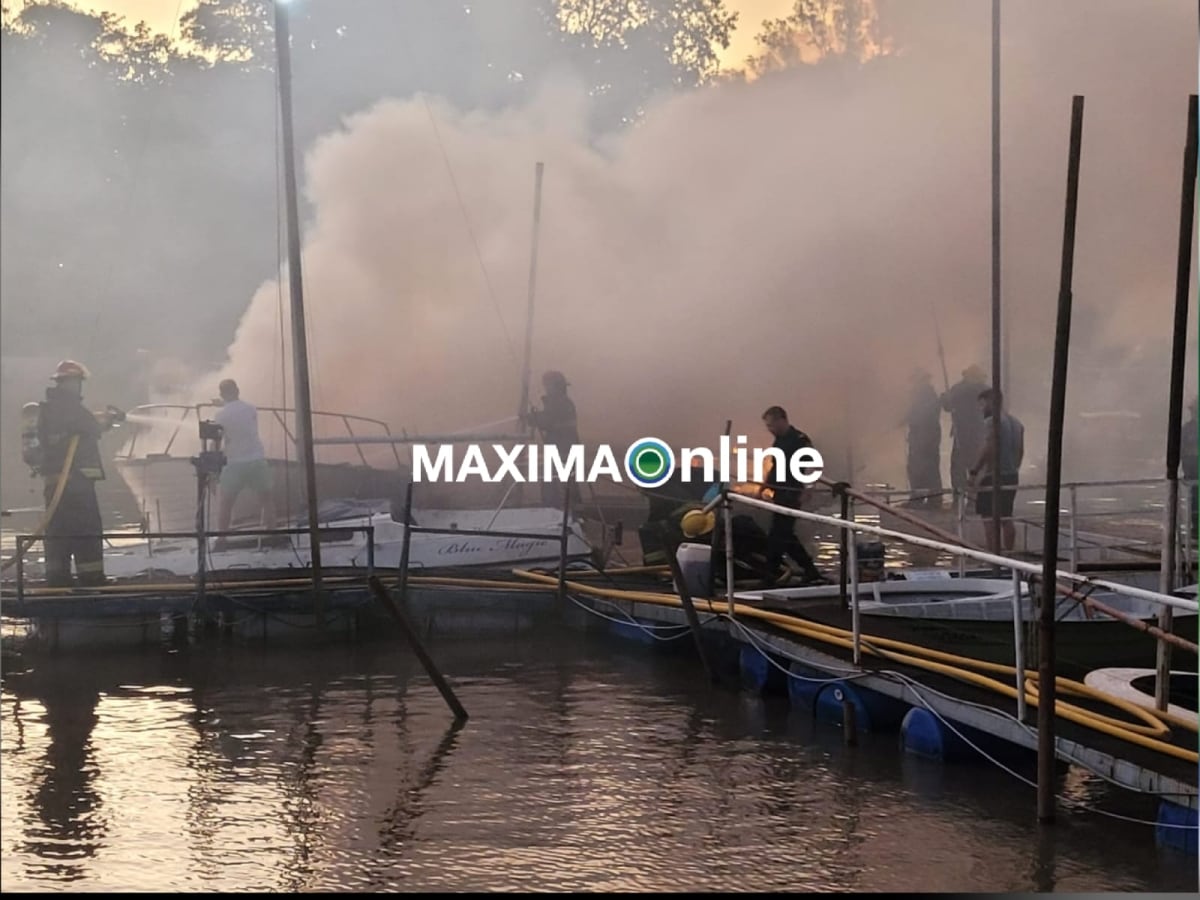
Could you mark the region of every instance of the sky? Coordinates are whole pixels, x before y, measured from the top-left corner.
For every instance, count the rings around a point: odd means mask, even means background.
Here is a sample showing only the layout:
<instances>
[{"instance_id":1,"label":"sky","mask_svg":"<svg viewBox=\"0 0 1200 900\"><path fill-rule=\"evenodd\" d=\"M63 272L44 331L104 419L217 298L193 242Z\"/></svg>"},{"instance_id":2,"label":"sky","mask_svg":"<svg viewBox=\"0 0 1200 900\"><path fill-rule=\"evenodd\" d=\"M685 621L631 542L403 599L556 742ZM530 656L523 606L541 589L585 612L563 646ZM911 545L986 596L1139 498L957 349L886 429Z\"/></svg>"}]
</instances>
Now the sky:
<instances>
[{"instance_id":1,"label":"sky","mask_svg":"<svg viewBox=\"0 0 1200 900\"><path fill-rule=\"evenodd\" d=\"M722 66L735 69L754 49L754 37L760 30L761 22L765 19L785 16L793 4L793 0L726 0L726 8L739 13L739 25L732 37L730 46L721 55ZM125 17L131 25L141 20L146 21L153 29L171 34L180 16L195 5L195 0L101 0L97 2L83 0L74 5L93 11L113 11Z\"/></svg>"}]
</instances>

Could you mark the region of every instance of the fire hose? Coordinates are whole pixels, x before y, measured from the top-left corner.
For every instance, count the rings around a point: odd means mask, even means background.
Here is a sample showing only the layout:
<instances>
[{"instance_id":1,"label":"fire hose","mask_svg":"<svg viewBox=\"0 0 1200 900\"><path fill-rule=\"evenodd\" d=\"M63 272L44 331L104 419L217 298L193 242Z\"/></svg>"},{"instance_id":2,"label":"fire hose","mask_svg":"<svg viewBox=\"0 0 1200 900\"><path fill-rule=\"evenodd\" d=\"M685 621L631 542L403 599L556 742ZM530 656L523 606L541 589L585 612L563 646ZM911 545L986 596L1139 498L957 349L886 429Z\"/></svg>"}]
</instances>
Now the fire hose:
<instances>
[{"instance_id":1,"label":"fire hose","mask_svg":"<svg viewBox=\"0 0 1200 900\"><path fill-rule=\"evenodd\" d=\"M32 534L33 537L41 537L49 525L65 490L79 441L79 435L73 435L69 442L64 462L53 494L42 520ZM16 563L31 544L27 544L14 555L0 564L0 571L6 570Z\"/></svg>"}]
</instances>

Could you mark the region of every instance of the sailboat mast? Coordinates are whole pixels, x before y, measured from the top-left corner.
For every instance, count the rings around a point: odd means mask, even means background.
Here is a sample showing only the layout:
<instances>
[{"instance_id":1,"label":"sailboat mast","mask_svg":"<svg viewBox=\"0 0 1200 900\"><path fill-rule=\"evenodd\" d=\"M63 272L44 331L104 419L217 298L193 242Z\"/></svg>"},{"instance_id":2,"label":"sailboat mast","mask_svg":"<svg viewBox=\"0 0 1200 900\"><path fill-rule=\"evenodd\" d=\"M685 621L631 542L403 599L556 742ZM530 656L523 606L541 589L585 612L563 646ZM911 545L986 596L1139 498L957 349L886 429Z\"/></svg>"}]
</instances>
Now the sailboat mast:
<instances>
[{"instance_id":1,"label":"sailboat mast","mask_svg":"<svg viewBox=\"0 0 1200 900\"><path fill-rule=\"evenodd\" d=\"M288 265L294 362L298 450L303 463L306 491L315 607L319 621L323 615L322 584L317 508L318 500L315 472L315 460L306 332L304 313L300 234L297 195L292 111L290 42L287 0L277 0L274 4L275 35L278 75L287 231Z\"/></svg>"},{"instance_id":2,"label":"sailboat mast","mask_svg":"<svg viewBox=\"0 0 1200 900\"><path fill-rule=\"evenodd\" d=\"M540 213L544 164L538 161L535 168L535 190L531 248L531 257L528 284L528 294L520 404L517 417L523 417L528 411L530 398L531 358L537 263L540 222Z\"/></svg>"},{"instance_id":3,"label":"sailboat mast","mask_svg":"<svg viewBox=\"0 0 1200 900\"><path fill-rule=\"evenodd\" d=\"M1001 265L1001 203L1000 102L1001 94L1000 71L1000 0L992 0L991 144L991 366L992 372L991 385L994 390L1001 390L1003 376L1002 368ZM991 461L991 495L992 513L990 526L995 534L996 549L1001 546L1000 481L1000 405L995 403L990 424L992 445Z\"/></svg>"}]
</instances>

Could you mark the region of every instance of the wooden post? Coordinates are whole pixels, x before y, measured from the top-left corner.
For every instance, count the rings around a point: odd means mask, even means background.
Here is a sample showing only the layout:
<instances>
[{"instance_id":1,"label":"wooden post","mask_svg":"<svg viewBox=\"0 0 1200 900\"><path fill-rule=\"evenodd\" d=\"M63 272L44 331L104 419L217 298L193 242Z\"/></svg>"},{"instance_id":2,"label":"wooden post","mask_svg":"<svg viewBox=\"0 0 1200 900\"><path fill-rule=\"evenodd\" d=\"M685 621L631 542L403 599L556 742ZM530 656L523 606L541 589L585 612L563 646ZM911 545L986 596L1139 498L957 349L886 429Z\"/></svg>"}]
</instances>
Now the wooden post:
<instances>
[{"instance_id":1,"label":"wooden post","mask_svg":"<svg viewBox=\"0 0 1200 900\"><path fill-rule=\"evenodd\" d=\"M667 561L689 624L702 665L709 683L712 684L716 681L713 670L708 660L703 641L701 625L676 555L678 548L667 546Z\"/></svg>"},{"instance_id":2,"label":"wooden post","mask_svg":"<svg viewBox=\"0 0 1200 900\"><path fill-rule=\"evenodd\" d=\"M1163 542L1160 570L1160 593L1169 594L1175 588L1176 545L1178 525L1179 489L1178 475L1180 460L1184 372L1186 365L1187 325L1197 164L1197 95L1190 95L1188 105L1188 128L1185 147L1181 201L1170 387L1166 462L1167 466L1167 492L1163 528ZM1157 709L1165 711L1168 705L1170 680L1171 650L1169 643L1159 641L1156 664L1155 703ZM1159 628L1165 633L1173 631L1173 609L1165 605L1158 613Z\"/></svg>"},{"instance_id":3,"label":"wooden post","mask_svg":"<svg viewBox=\"0 0 1200 900\"><path fill-rule=\"evenodd\" d=\"M401 554L399 563L398 582L398 595L402 604L407 602L407 589L412 531L413 482L411 480L407 483L403 513L404 535L402 541Z\"/></svg>"},{"instance_id":4,"label":"wooden post","mask_svg":"<svg viewBox=\"0 0 1200 900\"><path fill-rule=\"evenodd\" d=\"M854 705L849 698L847 694L843 691L842 701L843 717L843 731L844 743L848 746L857 746L857 733L856 710Z\"/></svg>"},{"instance_id":5,"label":"wooden post","mask_svg":"<svg viewBox=\"0 0 1200 900\"><path fill-rule=\"evenodd\" d=\"M376 576L371 576L368 580L369 587L374 596L396 621L423 666L457 720L464 721L468 718L468 714L452 690L419 640L416 630L403 610L394 603L387 590Z\"/></svg>"},{"instance_id":6,"label":"wooden post","mask_svg":"<svg viewBox=\"0 0 1200 900\"><path fill-rule=\"evenodd\" d=\"M1076 94L1072 104L1067 189L1061 269L1051 387L1046 476L1044 545L1040 589L1040 648L1038 718L1038 768L1037 813L1039 822L1050 823L1055 820L1055 718L1056 712L1055 609L1063 430L1072 305L1072 280L1084 98ZM999 408L993 413L998 421Z\"/></svg>"}]
</instances>

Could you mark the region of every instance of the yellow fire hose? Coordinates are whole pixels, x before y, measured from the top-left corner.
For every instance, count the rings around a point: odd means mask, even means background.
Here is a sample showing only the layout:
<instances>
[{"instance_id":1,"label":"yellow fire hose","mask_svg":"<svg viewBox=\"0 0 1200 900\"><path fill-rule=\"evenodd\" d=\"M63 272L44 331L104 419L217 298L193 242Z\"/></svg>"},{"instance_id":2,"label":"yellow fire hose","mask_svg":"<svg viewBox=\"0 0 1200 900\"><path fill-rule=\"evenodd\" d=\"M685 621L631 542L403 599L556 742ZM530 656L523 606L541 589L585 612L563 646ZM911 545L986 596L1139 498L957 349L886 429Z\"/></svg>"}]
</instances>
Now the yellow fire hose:
<instances>
[{"instance_id":1,"label":"yellow fire hose","mask_svg":"<svg viewBox=\"0 0 1200 900\"><path fill-rule=\"evenodd\" d=\"M41 536L50 523L64 492L70 473L79 440L79 435L73 435L70 440L62 469L59 475L54 494L41 521L32 534L37 537ZM18 553L0 563L0 571L6 570L16 563L20 557L31 544L26 544L24 548Z\"/></svg>"},{"instance_id":2,"label":"yellow fire hose","mask_svg":"<svg viewBox=\"0 0 1200 900\"><path fill-rule=\"evenodd\" d=\"M1058 678L1056 684L1071 695L1102 702L1146 724L1125 723L1068 703L1056 702L1056 713L1066 720L1189 762L1199 762L1200 756L1196 752L1154 739L1169 734L1168 723L1196 732L1197 724L1169 714L1143 708L1069 679ZM863 635L861 647L864 652L949 676L1013 698L1018 695L1015 687L980 674L970 669L1015 675L1015 667L958 656L891 639ZM829 644L849 648L853 645L853 634L847 630L735 603L734 613L749 618L755 618L777 625L787 631ZM678 597L672 595L601 588L576 582L566 582L571 591L595 596L671 606L682 606ZM1036 672L1027 671L1026 700L1036 706L1038 699ZM514 570L515 576L545 584L556 583L556 578L522 570ZM723 612L710 601L697 601L698 608L707 603L708 610L715 613ZM885 647L906 652L890 652Z\"/></svg>"}]
</instances>

